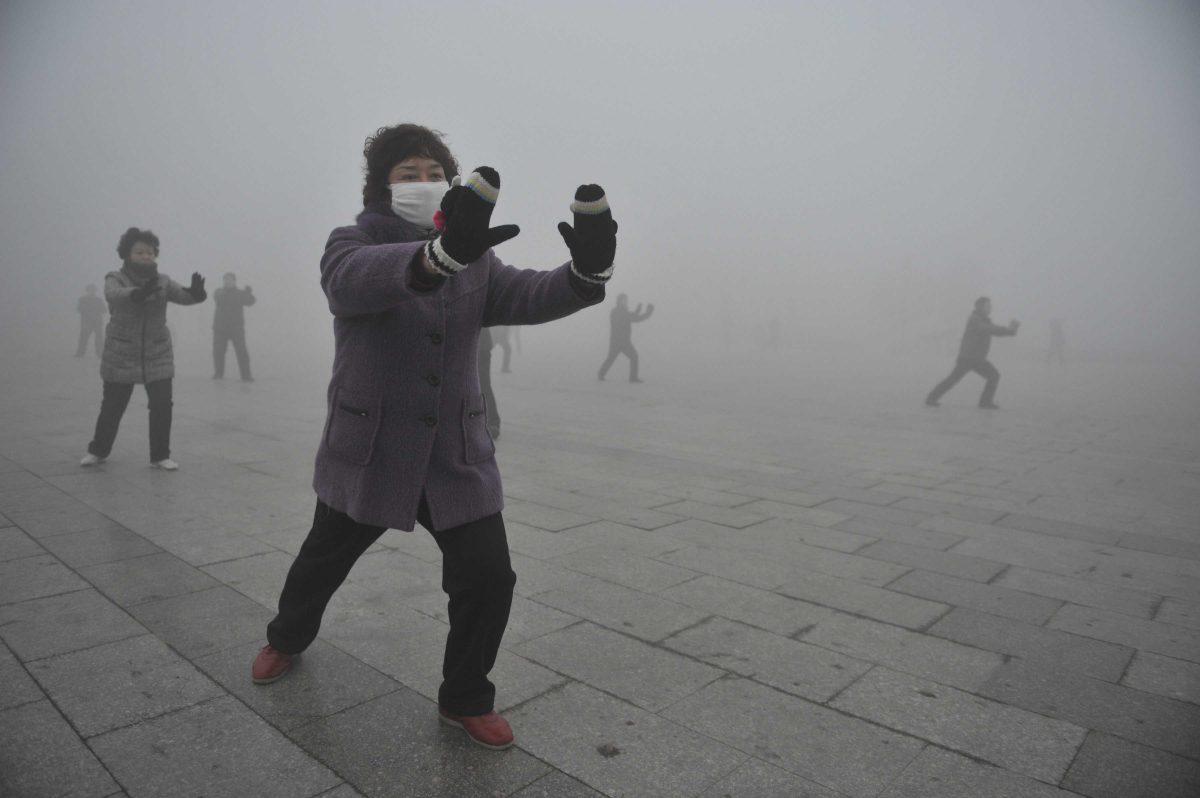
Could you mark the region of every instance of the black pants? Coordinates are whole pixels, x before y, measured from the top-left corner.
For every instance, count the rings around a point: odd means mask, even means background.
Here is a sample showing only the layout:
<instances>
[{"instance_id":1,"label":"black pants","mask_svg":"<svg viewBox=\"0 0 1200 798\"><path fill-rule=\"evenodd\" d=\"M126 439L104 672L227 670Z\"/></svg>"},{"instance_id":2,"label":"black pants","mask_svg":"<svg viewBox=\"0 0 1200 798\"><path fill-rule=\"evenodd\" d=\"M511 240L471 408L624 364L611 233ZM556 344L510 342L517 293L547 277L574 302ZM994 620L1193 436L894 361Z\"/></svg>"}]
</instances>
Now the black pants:
<instances>
[{"instance_id":1,"label":"black pants","mask_svg":"<svg viewBox=\"0 0 1200 798\"><path fill-rule=\"evenodd\" d=\"M630 359L630 381L638 380L638 354L631 342L612 342L607 356L599 371L598 376L603 379L619 354L624 354Z\"/></svg>"},{"instance_id":2,"label":"black pants","mask_svg":"<svg viewBox=\"0 0 1200 798\"><path fill-rule=\"evenodd\" d=\"M486 676L493 667L509 615L516 576L512 569L502 517L500 513L444 531L433 530L424 498L417 513L420 524L430 531L443 554L442 588L449 595L449 630L443 662L443 681L439 689L438 705L456 715L482 715L494 709L495 687ZM360 556L386 529L362 524L318 501L313 526L288 574L279 601L278 615L268 624L267 635L271 647L291 655L303 651L315 640L326 605Z\"/></svg>"},{"instance_id":3,"label":"black pants","mask_svg":"<svg viewBox=\"0 0 1200 798\"><path fill-rule=\"evenodd\" d=\"M82 357L85 353L89 337L94 337L94 344L96 355L101 357L104 333L102 323L98 321L94 322L82 321L81 326L76 354L76 357Z\"/></svg>"},{"instance_id":4,"label":"black pants","mask_svg":"<svg viewBox=\"0 0 1200 798\"><path fill-rule=\"evenodd\" d=\"M122 418L132 394L135 384L105 382L101 410L97 420L93 439L88 446L88 452L102 458L110 454ZM150 461L155 462L168 458L170 454L170 434L172 419L172 379L166 379L145 384L149 405Z\"/></svg>"},{"instance_id":5,"label":"black pants","mask_svg":"<svg viewBox=\"0 0 1200 798\"><path fill-rule=\"evenodd\" d=\"M935 387L926 400L930 402L936 402L943 395L952 388L969 372L974 371L986 379L985 386L979 401L982 407L993 403L1000 376L998 371L987 359L979 360L959 359L950 375Z\"/></svg>"},{"instance_id":6,"label":"black pants","mask_svg":"<svg viewBox=\"0 0 1200 798\"><path fill-rule=\"evenodd\" d=\"M246 346L244 330L222 330L214 328L213 335L213 348L214 376L223 378L225 367L225 361L228 344L232 342L237 360L241 379L246 380L251 378L249 353Z\"/></svg>"}]
</instances>

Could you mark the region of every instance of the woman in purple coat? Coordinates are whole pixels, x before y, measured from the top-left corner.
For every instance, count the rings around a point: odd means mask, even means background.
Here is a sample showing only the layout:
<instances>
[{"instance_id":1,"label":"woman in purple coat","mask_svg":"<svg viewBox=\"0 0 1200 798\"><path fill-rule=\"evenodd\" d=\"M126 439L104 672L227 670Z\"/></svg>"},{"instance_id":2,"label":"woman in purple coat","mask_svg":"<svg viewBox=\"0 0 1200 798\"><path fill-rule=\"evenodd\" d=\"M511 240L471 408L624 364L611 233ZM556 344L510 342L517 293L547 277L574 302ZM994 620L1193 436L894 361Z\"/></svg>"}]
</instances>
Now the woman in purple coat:
<instances>
[{"instance_id":1,"label":"woman in purple coat","mask_svg":"<svg viewBox=\"0 0 1200 798\"><path fill-rule=\"evenodd\" d=\"M502 515L503 495L476 364L482 327L546 323L602 301L615 255L617 227L600 186L580 186L573 203L574 225L558 225L572 259L550 271L522 270L502 263L491 249L520 233L516 225L489 227L501 182L496 170L482 166L460 181L457 162L436 132L414 124L381 129L365 143L364 209L354 225L332 231L321 262L321 283L334 319L335 359L327 396L327 417L316 459L314 482L317 500L313 525L288 575L264 646L252 665L252 679L261 685L282 677L317 634L324 608L359 556L388 528L412 531L416 522L430 531L443 554L443 587L449 597L449 628L438 700L441 719L466 730L472 740L490 748L507 748L514 740L509 724L494 711L495 686L488 680L507 623L514 583Z\"/></svg>"}]
</instances>

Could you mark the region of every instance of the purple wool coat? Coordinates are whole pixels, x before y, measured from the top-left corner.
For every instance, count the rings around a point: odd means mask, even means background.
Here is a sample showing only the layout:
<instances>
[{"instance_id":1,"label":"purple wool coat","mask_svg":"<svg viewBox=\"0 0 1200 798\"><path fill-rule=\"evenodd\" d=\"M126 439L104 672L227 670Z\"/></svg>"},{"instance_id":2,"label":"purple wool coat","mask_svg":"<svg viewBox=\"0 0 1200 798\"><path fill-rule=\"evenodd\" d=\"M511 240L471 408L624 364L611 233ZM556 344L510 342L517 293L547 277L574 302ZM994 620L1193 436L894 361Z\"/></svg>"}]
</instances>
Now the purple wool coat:
<instances>
[{"instance_id":1,"label":"purple wool coat","mask_svg":"<svg viewBox=\"0 0 1200 798\"><path fill-rule=\"evenodd\" d=\"M313 486L321 501L361 523L409 531L414 528L418 504L424 491L434 528L444 531L503 510L503 494L478 376L477 351L481 328L496 325L538 324L561 318L604 299L604 288L579 287L569 276L569 264L550 271L522 270L502 263L491 250L459 274L424 292L411 283L425 239L418 230L385 208L370 207L359 216L355 226L337 228L330 234L321 263L321 283L334 318L335 358L327 396L327 417L316 459Z\"/></svg>"}]
</instances>

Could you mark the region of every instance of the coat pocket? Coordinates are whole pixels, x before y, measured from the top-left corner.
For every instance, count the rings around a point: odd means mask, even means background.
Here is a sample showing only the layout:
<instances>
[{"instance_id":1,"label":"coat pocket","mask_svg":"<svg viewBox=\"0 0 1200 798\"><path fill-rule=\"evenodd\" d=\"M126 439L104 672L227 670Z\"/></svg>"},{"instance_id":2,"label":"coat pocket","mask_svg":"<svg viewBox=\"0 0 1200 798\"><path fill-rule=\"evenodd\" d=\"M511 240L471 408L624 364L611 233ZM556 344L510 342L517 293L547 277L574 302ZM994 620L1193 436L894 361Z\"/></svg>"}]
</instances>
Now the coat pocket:
<instances>
[{"instance_id":1,"label":"coat pocket","mask_svg":"<svg viewBox=\"0 0 1200 798\"><path fill-rule=\"evenodd\" d=\"M495 445L487 426L487 418L486 405L482 394L464 399L462 423L464 436L464 459L467 464L475 464L491 458L495 452Z\"/></svg>"},{"instance_id":2,"label":"coat pocket","mask_svg":"<svg viewBox=\"0 0 1200 798\"><path fill-rule=\"evenodd\" d=\"M349 391L339 386L335 390L329 413L325 442L329 452L353 464L365 466L371 462L382 419L382 402L380 397Z\"/></svg>"}]
</instances>

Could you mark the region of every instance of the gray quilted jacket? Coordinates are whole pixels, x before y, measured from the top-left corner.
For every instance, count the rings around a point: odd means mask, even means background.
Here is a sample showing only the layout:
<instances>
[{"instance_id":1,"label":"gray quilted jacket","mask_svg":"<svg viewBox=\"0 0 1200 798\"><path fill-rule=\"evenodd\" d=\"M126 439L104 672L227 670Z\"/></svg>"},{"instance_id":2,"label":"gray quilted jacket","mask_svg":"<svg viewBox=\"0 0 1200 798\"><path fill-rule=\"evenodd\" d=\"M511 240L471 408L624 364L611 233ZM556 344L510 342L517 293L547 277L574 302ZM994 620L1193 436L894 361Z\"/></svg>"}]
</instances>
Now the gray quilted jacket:
<instances>
[{"instance_id":1,"label":"gray quilted jacket","mask_svg":"<svg viewBox=\"0 0 1200 798\"><path fill-rule=\"evenodd\" d=\"M172 339L166 324L166 306L169 301L182 305L196 304L197 300L177 282L161 274L153 277L163 289L154 293L142 303L135 303L129 296L141 284L126 268L107 273L105 280L105 296L110 312L101 364L101 378L107 382L130 383L148 383L172 378L174 374Z\"/></svg>"}]
</instances>

